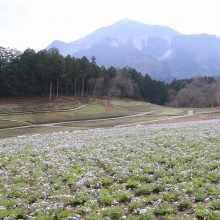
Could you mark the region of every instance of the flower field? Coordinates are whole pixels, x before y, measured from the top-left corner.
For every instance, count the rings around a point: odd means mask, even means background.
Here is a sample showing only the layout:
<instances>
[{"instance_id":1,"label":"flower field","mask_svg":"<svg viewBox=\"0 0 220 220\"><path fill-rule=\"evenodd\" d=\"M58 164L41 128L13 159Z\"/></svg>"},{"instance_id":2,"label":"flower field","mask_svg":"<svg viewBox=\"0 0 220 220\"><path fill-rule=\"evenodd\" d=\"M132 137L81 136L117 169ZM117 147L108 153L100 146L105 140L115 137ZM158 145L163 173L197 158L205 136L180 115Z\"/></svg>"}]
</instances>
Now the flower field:
<instances>
[{"instance_id":1,"label":"flower field","mask_svg":"<svg viewBox=\"0 0 220 220\"><path fill-rule=\"evenodd\" d=\"M37 135L0 139L0 220L23 219L55 220L62 219L72 220L77 219L93 220L126 219L149 220L158 219L177 220L190 219L205 219L216 220L220 219L220 120L205 121L158 125L154 125L104 129L93 129L85 131L63 132L44 135Z\"/></svg>"}]
</instances>

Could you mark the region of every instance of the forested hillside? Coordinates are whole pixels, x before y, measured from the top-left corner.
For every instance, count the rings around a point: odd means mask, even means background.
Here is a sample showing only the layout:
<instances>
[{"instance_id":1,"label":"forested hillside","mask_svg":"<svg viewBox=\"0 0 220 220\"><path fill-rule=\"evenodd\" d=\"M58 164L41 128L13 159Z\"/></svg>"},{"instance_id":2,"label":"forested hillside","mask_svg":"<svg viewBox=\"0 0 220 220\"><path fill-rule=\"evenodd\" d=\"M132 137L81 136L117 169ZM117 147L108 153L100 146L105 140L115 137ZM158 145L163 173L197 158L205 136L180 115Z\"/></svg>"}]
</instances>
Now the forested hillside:
<instances>
[{"instance_id":1,"label":"forested hillside","mask_svg":"<svg viewBox=\"0 0 220 220\"><path fill-rule=\"evenodd\" d=\"M170 99L169 97L170 106L171 105L175 107L213 107L220 106L220 78L218 77L193 77L195 78L179 80L175 80L170 84L168 86Z\"/></svg>"},{"instance_id":2,"label":"forested hillside","mask_svg":"<svg viewBox=\"0 0 220 220\"><path fill-rule=\"evenodd\" d=\"M130 67L116 68L112 66L108 68L97 65L94 55L90 61L87 57L77 58L68 55L64 57L59 53L58 49L52 48L48 50L43 50L36 52L31 49L27 49L23 52L13 49L0 47L0 98L7 97L30 96L36 95L45 96L51 101L60 95L68 95L80 97L82 102L85 97L102 98L108 98L112 97L123 98L130 98L163 105L164 104L179 107L214 107L220 105L220 79L217 77L197 77L189 79L175 80L168 84L162 81L152 79L148 74L144 75Z\"/></svg>"},{"instance_id":3,"label":"forested hillside","mask_svg":"<svg viewBox=\"0 0 220 220\"><path fill-rule=\"evenodd\" d=\"M60 54L58 50L54 48L37 52L31 49L27 49L22 53L14 49L0 47L0 97L5 97L28 96L37 95L48 96L51 102L56 97L60 95L69 95L80 96L82 99L86 96L110 98L108 97L131 98L148 101L153 103L162 104L168 101L168 91L164 82L154 80L148 75L143 76L134 69L126 67L121 69L117 69L113 67L106 68L102 66L101 67L96 64L96 58L93 56L90 61L87 57L75 58L68 55L64 57Z\"/></svg>"}]
</instances>

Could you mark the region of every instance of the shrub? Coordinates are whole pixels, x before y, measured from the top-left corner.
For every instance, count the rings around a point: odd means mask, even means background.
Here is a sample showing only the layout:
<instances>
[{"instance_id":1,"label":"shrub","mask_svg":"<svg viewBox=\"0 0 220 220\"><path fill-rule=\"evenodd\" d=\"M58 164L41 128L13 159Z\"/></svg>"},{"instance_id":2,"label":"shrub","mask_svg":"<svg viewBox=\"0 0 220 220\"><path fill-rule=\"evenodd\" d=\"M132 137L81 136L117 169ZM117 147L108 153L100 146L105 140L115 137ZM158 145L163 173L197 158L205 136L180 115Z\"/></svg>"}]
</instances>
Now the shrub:
<instances>
[{"instance_id":1,"label":"shrub","mask_svg":"<svg viewBox=\"0 0 220 220\"><path fill-rule=\"evenodd\" d=\"M178 195L176 193L172 192L166 192L168 193L164 194L163 198L165 201L172 202L177 200L178 199Z\"/></svg>"},{"instance_id":2,"label":"shrub","mask_svg":"<svg viewBox=\"0 0 220 220\"><path fill-rule=\"evenodd\" d=\"M207 197L208 196L206 192L201 191L197 191L194 193L195 201L198 202L203 202Z\"/></svg>"},{"instance_id":3,"label":"shrub","mask_svg":"<svg viewBox=\"0 0 220 220\"><path fill-rule=\"evenodd\" d=\"M167 204L161 204L158 208L154 209L156 210L154 211L156 215L160 215L173 214L175 210L174 209L171 205Z\"/></svg>"},{"instance_id":4,"label":"shrub","mask_svg":"<svg viewBox=\"0 0 220 220\"><path fill-rule=\"evenodd\" d=\"M208 180L214 183L217 183L220 179L220 174L216 172L212 172L214 173L209 173L206 177Z\"/></svg>"},{"instance_id":5,"label":"shrub","mask_svg":"<svg viewBox=\"0 0 220 220\"><path fill-rule=\"evenodd\" d=\"M145 167L143 168L145 173L149 174L153 174L154 173L154 169L151 167Z\"/></svg>"},{"instance_id":6,"label":"shrub","mask_svg":"<svg viewBox=\"0 0 220 220\"><path fill-rule=\"evenodd\" d=\"M166 187L164 185L160 184L156 185L155 184L153 191L155 193L163 192L164 191Z\"/></svg>"},{"instance_id":7,"label":"shrub","mask_svg":"<svg viewBox=\"0 0 220 220\"><path fill-rule=\"evenodd\" d=\"M146 175L137 175L139 176L135 176L131 179L144 183L151 183L152 181L152 179Z\"/></svg>"},{"instance_id":8,"label":"shrub","mask_svg":"<svg viewBox=\"0 0 220 220\"><path fill-rule=\"evenodd\" d=\"M164 182L166 184L174 184L176 181L177 180L173 177L166 176L161 179L163 183Z\"/></svg>"},{"instance_id":9,"label":"shrub","mask_svg":"<svg viewBox=\"0 0 220 220\"><path fill-rule=\"evenodd\" d=\"M155 215L151 212L147 212L147 213L141 215L134 219L139 220L156 220L156 219Z\"/></svg>"},{"instance_id":10,"label":"shrub","mask_svg":"<svg viewBox=\"0 0 220 220\"><path fill-rule=\"evenodd\" d=\"M91 213L85 216L85 220L104 220L104 218L102 216L98 215L95 213Z\"/></svg>"},{"instance_id":11,"label":"shrub","mask_svg":"<svg viewBox=\"0 0 220 220\"><path fill-rule=\"evenodd\" d=\"M216 220L220 219L220 211L211 211L208 215L207 219L210 220Z\"/></svg>"},{"instance_id":12,"label":"shrub","mask_svg":"<svg viewBox=\"0 0 220 220\"><path fill-rule=\"evenodd\" d=\"M104 189L104 191L103 189L100 195L100 202L105 205L111 205L113 203L114 199L110 194L109 191Z\"/></svg>"},{"instance_id":13,"label":"shrub","mask_svg":"<svg viewBox=\"0 0 220 220\"><path fill-rule=\"evenodd\" d=\"M16 219L25 219L27 214L27 211L25 209L19 208L20 209L16 209L13 211L13 215L16 216Z\"/></svg>"},{"instance_id":14,"label":"shrub","mask_svg":"<svg viewBox=\"0 0 220 220\"><path fill-rule=\"evenodd\" d=\"M220 210L220 201L219 200L215 200L211 202L211 208L215 210Z\"/></svg>"},{"instance_id":15,"label":"shrub","mask_svg":"<svg viewBox=\"0 0 220 220\"><path fill-rule=\"evenodd\" d=\"M147 204L151 204L153 202L160 200L162 200L162 196L154 194L152 194L148 196L144 198L144 199Z\"/></svg>"},{"instance_id":16,"label":"shrub","mask_svg":"<svg viewBox=\"0 0 220 220\"><path fill-rule=\"evenodd\" d=\"M108 177L106 177L101 180L102 185L108 185L112 183L113 181L113 179Z\"/></svg>"},{"instance_id":17,"label":"shrub","mask_svg":"<svg viewBox=\"0 0 220 220\"><path fill-rule=\"evenodd\" d=\"M190 209L192 206L192 202L188 200L182 200L180 201L179 202L178 209L181 211L188 209Z\"/></svg>"},{"instance_id":18,"label":"shrub","mask_svg":"<svg viewBox=\"0 0 220 220\"><path fill-rule=\"evenodd\" d=\"M126 184L126 188L132 188L130 189L136 188L140 185L140 181L129 179Z\"/></svg>"},{"instance_id":19,"label":"shrub","mask_svg":"<svg viewBox=\"0 0 220 220\"><path fill-rule=\"evenodd\" d=\"M147 184L143 185L142 185L137 188L136 193L138 195L147 195L152 193L154 188L153 189L153 185Z\"/></svg>"},{"instance_id":20,"label":"shrub","mask_svg":"<svg viewBox=\"0 0 220 220\"><path fill-rule=\"evenodd\" d=\"M114 196L118 202L128 202L132 199L133 195L132 193L125 190L119 190L121 191L116 192Z\"/></svg>"},{"instance_id":21,"label":"shrub","mask_svg":"<svg viewBox=\"0 0 220 220\"><path fill-rule=\"evenodd\" d=\"M76 196L72 199L71 200L72 205L79 205L84 203L89 199L88 195L86 195L81 192L78 192L74 195Z\"/></svg>"},{"instance_id":22,"label":"shrub","mask_svg":"<svg viewBox=\"0 0 220 220\"><path fill-rule=\"evenodd\" d=\"M9 211L5 210L0 210L0 219L2 220L6 218L10 213Z\"/></svg>"},{"instance_id":23,"label":"shrub","mask_svg":"<svg viewBox=\"0 0 220 220\"><path fill-rule=\"evenodd\" d=\"M66 219L70 214L70 212L68 210L58 209L55 211L55 214L54 219L64 219L65 218Z\"/></svg>"},{"instance_id":24,"label":"shrub","mask_svg":"<svg viewBox=\"0 0 220 220\"><path fill-rule=\"evenodd\" d=\"M145 206L143 202L132 202L128 204L129 211L133 212L135 209L139 209L144 207Z\"/></svg>"},{"instance_id":25,"label":"shrub","mask_svg":"<svg viewBox=\"0 0 220 220\"><path fill-rule=\"evenodd\" d=\"M117 219L122 218L123 215L125 215L125 212L123 208L119 206L115 206L117 207L110 207L104 210L103 212L103 216L112 218L116 218Z\"/></svg>"},{"instance_id":26,"label":"shrub","mask_svg":"<svg viewBox=\"0 0 220 220\"><path fill-rule=\"evenodd\" d=\"M201 219L205 219L207 217L208 211L205 206L201 205L197 207L195 214L196 218Z\"/></svg>"}]
</instances>

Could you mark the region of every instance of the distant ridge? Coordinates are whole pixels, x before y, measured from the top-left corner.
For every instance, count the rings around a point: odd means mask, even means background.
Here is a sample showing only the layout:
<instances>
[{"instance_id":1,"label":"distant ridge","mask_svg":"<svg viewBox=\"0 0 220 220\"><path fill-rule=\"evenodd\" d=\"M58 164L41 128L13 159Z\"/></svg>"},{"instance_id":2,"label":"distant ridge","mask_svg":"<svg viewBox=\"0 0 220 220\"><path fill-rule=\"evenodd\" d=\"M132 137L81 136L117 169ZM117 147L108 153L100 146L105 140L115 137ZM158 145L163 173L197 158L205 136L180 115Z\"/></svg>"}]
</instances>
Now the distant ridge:
<instances>
[{"instance_id":1,"label":"distant ridge","mask_svg":"<svg viewBox=\"0 0 220 220\"><path fill-rule=\"evenodd\" d=\"M98 65L121 67L128 66L134 68L143 74L147 73L153 78L161 80L169 81L175 78L178 79L200 75L211 75L213 76L220 75L220 38L208 34L184 35L166 26L154 25L150 25L127 19L123 19L109 26L100 28L81 39L68 43L56 40L51 43L46 49L54 47L58 48L61 54L64 55L70 54L71 56L78 57L87 56L89 59L95 55Z\"/></svg>"}]
</instances>

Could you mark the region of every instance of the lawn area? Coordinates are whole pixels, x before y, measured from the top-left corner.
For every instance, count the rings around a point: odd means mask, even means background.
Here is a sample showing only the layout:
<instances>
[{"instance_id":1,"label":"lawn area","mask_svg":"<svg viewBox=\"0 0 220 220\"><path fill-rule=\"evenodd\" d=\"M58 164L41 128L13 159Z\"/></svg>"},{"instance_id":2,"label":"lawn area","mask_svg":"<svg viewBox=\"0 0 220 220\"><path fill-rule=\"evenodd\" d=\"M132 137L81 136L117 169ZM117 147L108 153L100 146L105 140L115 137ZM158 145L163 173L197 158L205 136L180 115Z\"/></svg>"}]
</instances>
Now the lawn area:
<instances>
[{"instance_id":1,"label":"lawn area","mask_svg":"<svg viewBox=\"0 0 220 220\"><path fill-rule=\"evenodd\" d=\"M7 128L18 127L23 126L28 124L26 123L19 122L17 121L3 120L0 118L0 129Z\"/></svg>"},{"instance_id":2,"label":"lawn area","mask_svg":"<svg viewBox=\"0 0 220 220\"><path fill-rule=\"evenodd\" d=\"M32 102L28 104L26 99L17 100L14 104L11 100L8 104L0 101L0 138L35 134L52 133L58 131L83 130L91 128L123 126L129 126L141 124L167 123L171 122L195 120L200 120L216 118L220 118L220 108L193 109L195 113L193 117L187 117L187 109L177 108L172 108L139 101L127 100L111 100L109 104L106 100L98 100L95 102L85 104L81 104L72 97L64 97L56 102L48 103L38 98L33 98ZM28 125L33 125L30 127L25 127ZM39 128L35 128L37 124ZM6 130L6 128L14 128L10 129Z\"/></svg>"},{"instance_id":3,"label":"lawn area","mask_svg":"<svg viewBox=\"0 0 220 220\"><path fill-rule=\"evenodd\" d=\"M108 106L96 104L90 104L80 107L82 108L78 108L66 111L61 111L63 110L57 111L46 112L32 113L7 114L0 116L3 118L9 120L14 120L32 123L37 124L53 122L71 121L74 120L92 119L101 118L114 117L128 115L134 113L130 111L129 110L120 108L116 106Z\"/></svg>"}]
</instances>

